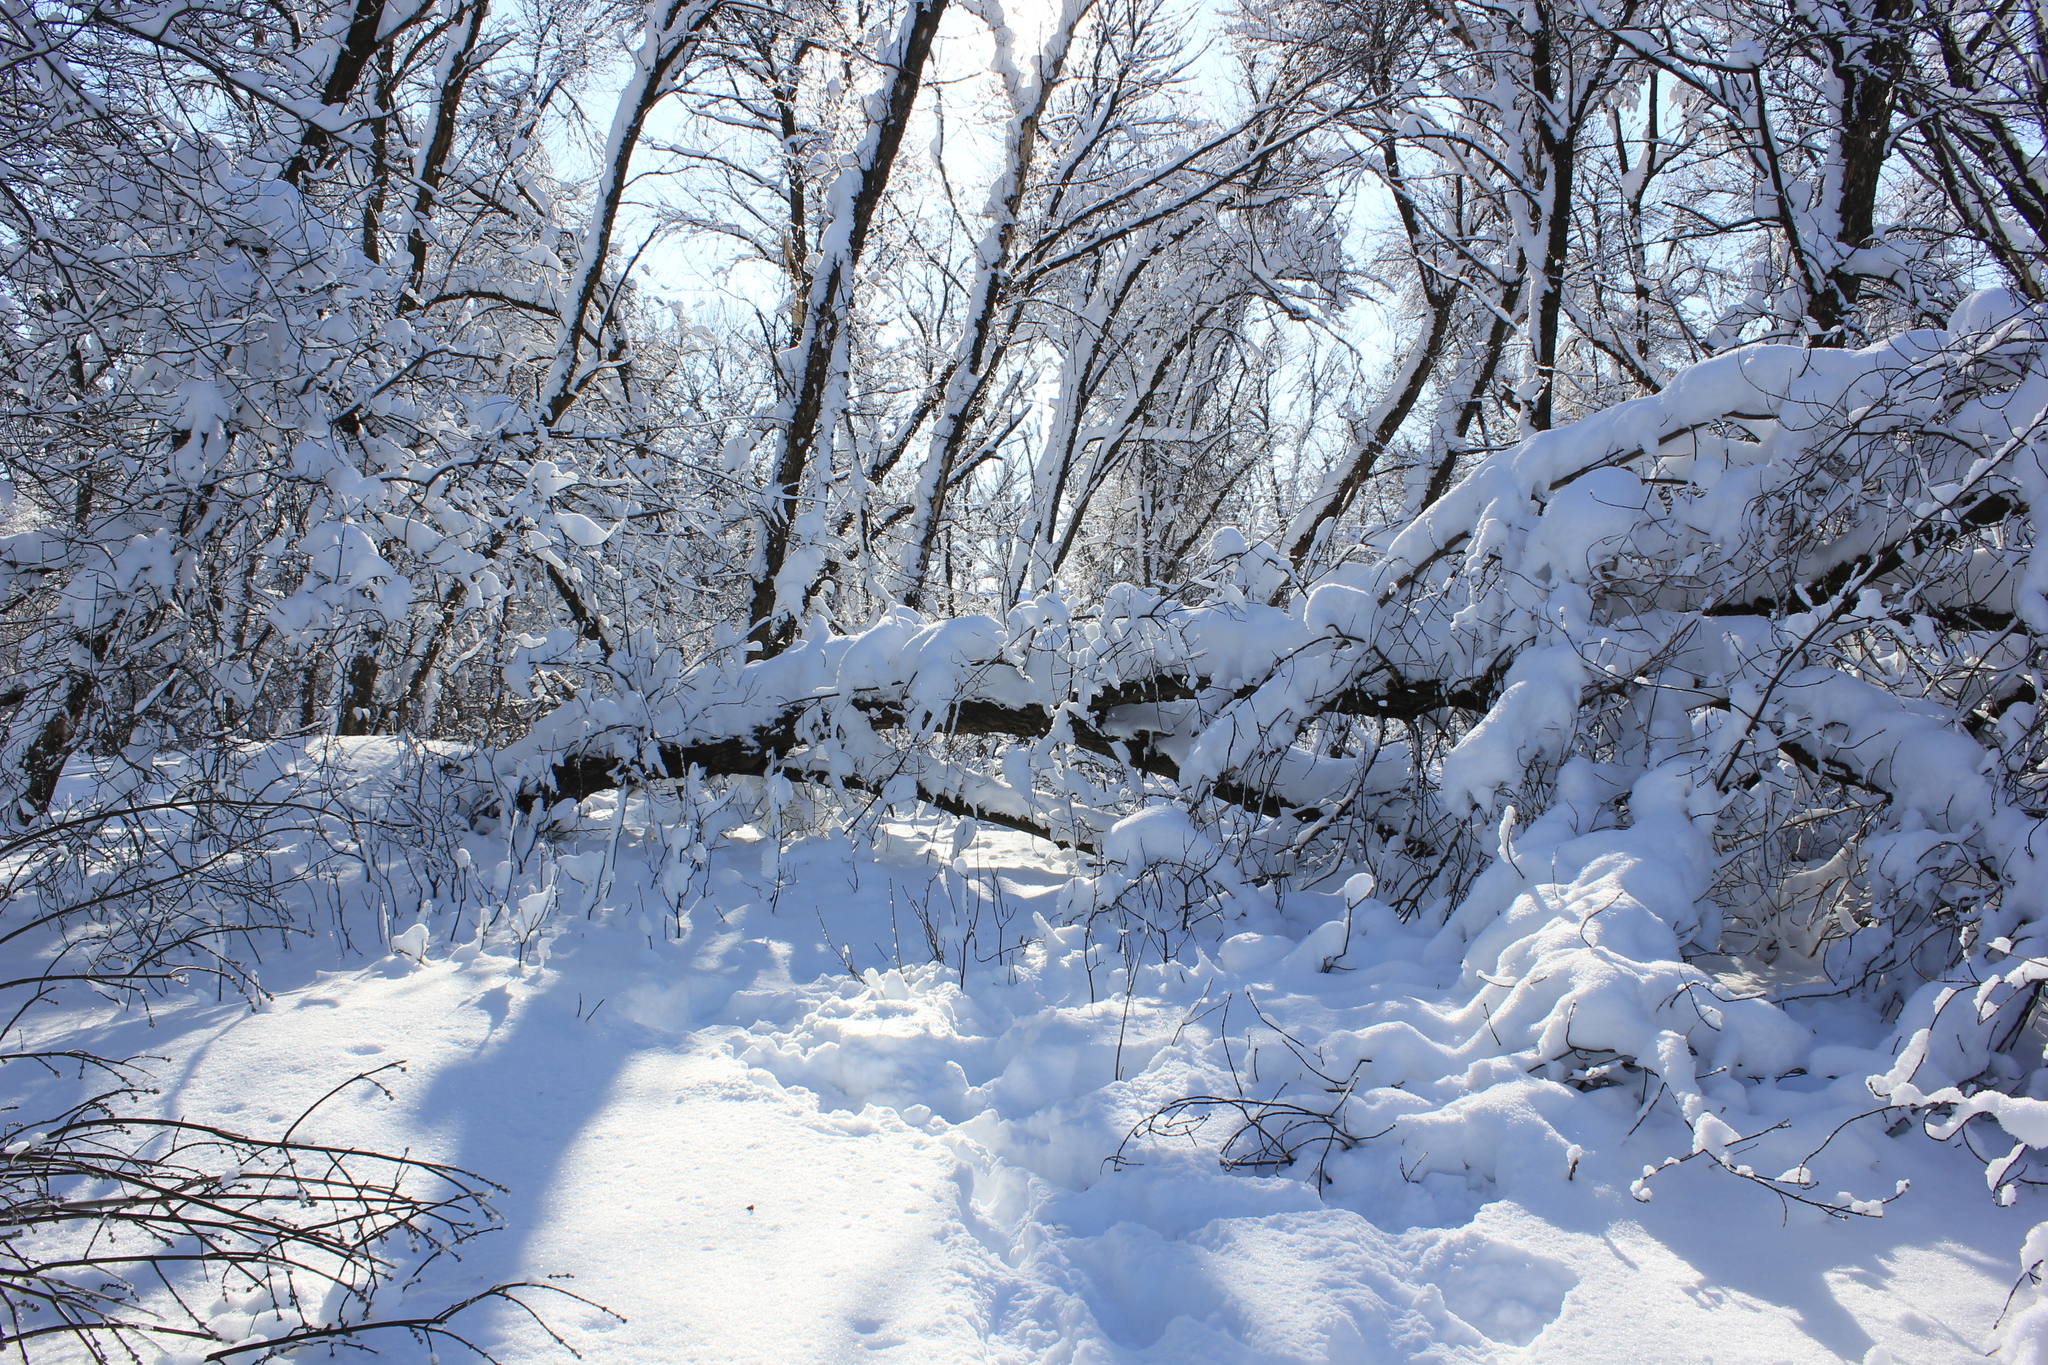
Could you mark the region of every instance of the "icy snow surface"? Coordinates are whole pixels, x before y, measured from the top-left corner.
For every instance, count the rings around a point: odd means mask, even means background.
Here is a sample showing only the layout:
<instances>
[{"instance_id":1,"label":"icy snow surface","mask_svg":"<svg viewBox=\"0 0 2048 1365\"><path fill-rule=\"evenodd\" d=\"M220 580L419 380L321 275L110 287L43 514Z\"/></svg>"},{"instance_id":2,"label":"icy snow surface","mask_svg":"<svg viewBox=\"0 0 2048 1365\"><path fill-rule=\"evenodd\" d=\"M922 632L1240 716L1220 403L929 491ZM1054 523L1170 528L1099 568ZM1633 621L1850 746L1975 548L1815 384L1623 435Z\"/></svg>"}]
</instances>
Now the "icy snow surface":
<instances>
[{"instance_id":1,"label":"icy snow surface","mask_svg":"<svg viewBox=\"0 0 2048 1365\"><path fill-rule=\"evenodd\" d=\"M1992 1206L1977 1162L1914 1131L1850 1135L1844 1178L1873 1188L1915 1182L1881 1219L1832 1220L1698 1162L1660 1171L1653 1203L1636 1202L1626 1188L1642 1166L1691 1149L1681 1117L1621 1086L1574 1098L1540 1078L1505 1081L1456 1108L1430 1170L1386 1145L1332 1154L1320 1196L1305 1165L1263 1176L1219 1169L1220 1120L1196 1144L1141 1141L1109 1165L1132 1126L1170 1100L1236 1087L1264 1095L1301 1074L1273 1024L1309 1040L1361 1036L1388 999L1446 991L1426 942L1365 901L1346 946L1336 888L1287 895L1278 912L1141 969L1135 988L1075 927L1051 928L1074 864L1024 837L919 818L890 823L878 848L814 836L782 845L748 824L724 829L701 866L663 846L659 824L605 796L587 804L583 830L511 867L504 840L474 835L471 908L390 916L378 947L375 911L353 923L358 949L304 947L266 964L273 1000L259 1013L209 997L87 1020L82 1046L157 1056L167 1110L267 1132L353 1071L405 1059L390 1101L359 1087L320 1110L318 1137L414 1149L504 1182L506 1229L472 1243L378 1307L430 1311L501 1280L555 1276L626 1321L562 1301L548 1319L590 1362L796 1362L1957 1361L1978 1359L2012 1281L2015 1251L2039 1213ZM508 1363L569 1359L529 1321L476 1309L470 1333ZM1518 1145L1516 1104L1536 1104L1577 1143L1573 1168L1546 1142ZM475 942L476 906L494 898L510 925L540 924L520 961L506 938ZM425 1349L387 1337L386 1359L425 1360ZM1468 1147L1493 1168L1460 1175Z\"/></svg>"}]
</instances>

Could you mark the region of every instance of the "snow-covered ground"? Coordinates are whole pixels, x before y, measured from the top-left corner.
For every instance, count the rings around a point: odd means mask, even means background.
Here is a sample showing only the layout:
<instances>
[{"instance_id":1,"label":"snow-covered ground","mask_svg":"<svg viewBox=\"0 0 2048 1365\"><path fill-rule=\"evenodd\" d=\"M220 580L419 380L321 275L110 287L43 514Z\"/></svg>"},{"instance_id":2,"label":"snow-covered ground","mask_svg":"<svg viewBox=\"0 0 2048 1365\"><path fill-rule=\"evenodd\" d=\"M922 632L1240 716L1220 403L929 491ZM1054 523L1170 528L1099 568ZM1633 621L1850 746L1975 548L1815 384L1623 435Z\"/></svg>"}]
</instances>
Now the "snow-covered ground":
<instances>
[{"instance_id":1,"label":"snow-covered ground","mask_svg":"<svg viewBox=\"0 0 2048 1365\"><path fill-rule=\"evenodd\" d=\"M1288 1170L1222 1170L1217 1151L1236 1125L1225 1108L1187 1139L1131 1131L1187 1096L1283 1098L1307 1108L1355 1069L1340 1041L1391 1007L1443 989L1417 935L1363 905L1344 946L1343 900L1330 889L1288 893L1268 920L1201 927L1127 979L1114 948L1057 915L1074 863L1045 844L932 816L888 821L873 847L838 835L771 838L753 824L713 823L701 866L637 797L625 813L603 796L572 831L515 865L502 836L470 836L468 888L422 920L388 915L385 932L411 953L343 949L333 933L265 964L266 1007L175 997L146 1012L51 1011L37 1030L107 1055L152 1054L167 1113L273 1132L350 1073L403 1060L389 1099L357 1086L317 1112L317 1136L451 1161L504 1183L503 1228L434 1263L379 1311L434 1310L492 1283L553 1277L617 1316L559 1299L546 1321L591 1362L793 1362L1956 1361L1981 1358L2037 1210L1993 1205L1977 1160L1881 1117L1850 1124L1813 1165L1821 1193L1871 1197L1912 1181L1880 1218L1832 1219L1698 1160L1659 1171L1648 1203L1628 1188L1645 1167L1692 1150L1687 1126L1641 1077L1580 1094L1543 1076L1511 1075L1431 1116L1442 1143L1315 1144ZM462 1329L506 1363L568 1358L531 1320L485 1304ZM1753 1086L1745 1134L1769 1127L1776 1084ZM19 1077L24 1108L56 1097L57 1080ZM1880 1021L1833 1017L1828 1036L1883 1035ZM1808 1114L1827 1077L1783 1080ZM367 898L352 911L358 944L379 935ZM388 1358L426 1360L426 1347L385 1336Z\"/></svg>"}]
</instances>

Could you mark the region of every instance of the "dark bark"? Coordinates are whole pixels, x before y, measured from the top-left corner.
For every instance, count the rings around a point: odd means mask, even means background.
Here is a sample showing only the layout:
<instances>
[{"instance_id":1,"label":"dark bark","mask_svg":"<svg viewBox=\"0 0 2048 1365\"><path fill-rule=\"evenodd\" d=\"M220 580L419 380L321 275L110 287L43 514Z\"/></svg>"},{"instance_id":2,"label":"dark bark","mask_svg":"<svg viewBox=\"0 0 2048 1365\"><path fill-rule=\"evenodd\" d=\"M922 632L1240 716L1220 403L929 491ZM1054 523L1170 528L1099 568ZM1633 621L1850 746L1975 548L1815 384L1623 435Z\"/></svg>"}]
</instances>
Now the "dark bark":
<instances>
[{"instance_id":1,"label":"dark bark","mask_svg":"<svg viewBox=\"0 0 2048 1365\"><path fill-rule=\"evenodd\" d=\"M1874 0L1869 14L1876 31L1827 36L1832 68L1842 91L1838 140L1841 180L1838 204L1840 245L1853 250L1871 244L1875 228L1875 210L1883 166L1889 154L1896 79L1903 64L1904 48L1898 25L1911 12L1910 0ZM1860 340L1861 328L1854 324L1862 277L1841 265L1827 271L1824 286L1812 299L1808 310L1819 331L1817 344L1839 346Z\"/></svg>"},{"instance_id":2,"label":"dark bark","mask_svg":"<svg viewBox=\"0 0 2048 1365\"><path fill-rule=\"evenodd\" d=\"M374 634L364 649L353 658L345 674L342 695L335 726L335 734L343 736L359 736L377 733L380 718L375 696L382 668L376 652L382 634Z\"/></svg>"},{"instance_id":3,"label":"dark bark","mask_svg":"<svg viewBox=\"0 0 2048 1365\"><path fill-rule=\"evenodd\" d=\"M356 0L349 25L319 97L322 106L333 108L346 103L369 62L381 45L378 32L384 13L383 0ZM305 125L300 146L281 173L283 181L297 186L305 174L317 164L334 139L327 131L310 122Z\"/></svg>"},{"instance_id":4,"label":"dark bark","mask_svg":"<svg viewBox=\"0 0 2048 1365\"><path fill-rule=\"evenodd\" d=\"M456 117L467 83L481 64L477 49L490 0L474 0L462 22L457 48L435 106L432 137L419 164L411 230L408 235L407 249L410 262L408 291L411 306L420 306L427 253L426 225L432 216L454 144Z\"/></svg>"},{"instance_id":5,"label":"dark bark","mask_svg":"<svg viewBox=\"0 0 2048 1365\"><path fill-rule=\"evenodd\" d=\"M851 342L845 331L853 279L905 134L946 0L913 0L916 10L888 92L872 158L853 197L845 249L825 266L826 276L812 285L814 297L805 321L802 368L769 491L773 502L764 528L762 569L752 588L750 636L766 658L780 652L794 637L795 617L776 615L776 581L788 556L790 531L797 517L802 489L812 459L822 458L819 448L829 449L831 432L819 429L841 346Z\"/></svg>"},{"instance_id":6,"label":"dark bark","mask_svg":"<svg viewBox=\"0 0 2048 1365\"><path fill-rule=\"evenodd\" d=\"M1393 137L1382 141L1382 157L1387 185L1391 188L1417 270L1429 318L1425 333L1414 343L1417 350L1404 360L1401 385L1381 409L1380 419L1361 438L1336 489L1326 498L1309 523L1288 548L1289 558L1298 572L1304 565L1324 525L1342 516L1376 468L1376 464L1436 374L1455 311L1456 285L1439 277L1431 265L1424 224L1406 187Z\"/></svg>"},{"instance_id":7,"label":"dark bark","mask_svg":"<svg viewBox=\"0 0 2048 1365\"><path fill-rule=\"evenodd\" d=\"M657 745L660 770L638 776L681 779L693 768L710 775L761 776L781 768L801 776L807 722L816 717L821 698L792 702L774 722L742 734ZM1142 771L1174 781L1180 780L1179 766L1143 733L1119 740L1109 734L1118 707L1195 699L1213 690L1209 680L1158 676L1095 693L1083 716L1065 712L1077 748L1130 763ZM1491 675L1470 685L1392 678L1374 686L1349 688L1331 700L1325 713L1410 721L1448 708L1483 713L1492 703L1499 680ZM1037 740L1053 731L1055 712L1039 705L1019 707L971 698L960 701L942 718L941 729L948 734ZM580 799L632 779L632 765L606 755L567 755L553 764L546 784L522 799ZM1296 808L1254 784L1227 778L1208 789L1208 796L1264 814L1311 819L1323 813L1316 807ZM903 729L910 721L899 702L855 699L853 703L877 729ZM952 811L943 797L926 798L940 808L1021 829L1014 818L972 810ZM1256 688L1244 687L1234 695L1248 696Z\"/></svg>"},{"instance_id":8,"label":"dark bark","mask_svg":"<svg viewBox=\"0 0 2048 1365\"><path fill-rule=\"evenodd\" d=\"M1702 612L1707 616L1777 615L1808 610L1812 604L1832 600L1854 583L1871 584L1907 569L1933 550L1948 545L1969 532L1995 526L2025 509L2004 494L1992 494L1957 512L1952 523L1923 520L1908 533L1871 552L1852 557L1784 596L1766 595L1711 605ZM1951 625L1973 630L2003 630L2013 619L2006 613L1973 603L1960 608L1921 608L1922 614L1949 618Z\"/></svg>"},{"instance_id":9,"label":"dark bark","mask_svg":"<svg viewBox=\"0 0 2048 1365\"><path fill-rule=\"evenodd\" d=\"M83 719L97 689L94 674L81 673L73 676L66 686L63 702L47 721L23 758L25 782L16 817L18 823L27 824L47 812L68 759L75 750Z\"/></svg>"},{"instance_id":10,"label":"dark bark","mask_svg":"<svg viewBox=\"0 0 2048 1365\"><path fill-rule=\"evenodd\" d=\"M701 4L681 32L667 32L679 21L688 0L675 0L666 16L664 44L648 55L649 67L613 153L615 160L602 169L603 192L593 212L585 258L587 264L575 286L573 301L560 320L557 369L542 400L545 421L552 426L573 405L579 392L575 362L586 334L585 321L601 288L619 213L630 180L630 165L649 117L667 95L675 70L696 47L700 36L718 13L717 4Z\"/></svg>"},{"instance_id":11,"label":"dark bark","mask_svg":"<svg viewBox=\"0 0 2048 1365\"><path fill-rule=\"evenodd\" d=\"M1519 301L1522 284L1522 268L1518 267L1517 275L1507 286L1489 328L1487 341L1469 393L1456 418L1453 433L1437 465L1433 468L1417 511L1425 509L1441 499L1453 485L1458 460L1465 448L1465 438L1471 426L1481 415L1486 397L1512 331L1510 319Z\"/></svg>"},{"instance_id":12,"label":"dark bark","mask_svg":"<svg viewBox=\"0 0 2048 1365\"><path fill-rule=\"evenodd\" d=\"M1528 424L1533 430L1549 430L1553 420L1558 344L1570 243L1576 151L1576 126L1556 127L1550 114L1557 97L1553 70L1552 15L1538 9L1539 23L1532 37L1531 65L1538 110L1535 122L1544 175L1537 192L1547 197L1547 226L1532 340L1538 388L1528 410Z\"/></svg>"}]
</instances>

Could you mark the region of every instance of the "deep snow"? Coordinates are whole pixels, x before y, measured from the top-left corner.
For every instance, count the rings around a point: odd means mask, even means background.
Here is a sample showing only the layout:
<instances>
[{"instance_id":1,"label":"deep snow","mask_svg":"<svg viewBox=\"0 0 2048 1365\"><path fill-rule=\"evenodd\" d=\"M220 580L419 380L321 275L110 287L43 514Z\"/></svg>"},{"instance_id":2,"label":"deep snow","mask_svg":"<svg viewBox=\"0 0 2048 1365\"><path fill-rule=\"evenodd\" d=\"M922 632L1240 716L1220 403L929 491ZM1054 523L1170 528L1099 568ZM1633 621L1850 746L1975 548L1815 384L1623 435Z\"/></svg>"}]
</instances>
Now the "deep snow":
<instances>
[{"instance_id":1,"label":"deep snow","mask_svg":"<svg viewBox=\"0 0 2048 1365\"><path fill-rule=\"evenodd\" d=\"M1650 1203L1628 1193L1642 1167L1691 1150L1684 1122L1626 1084L1577 1096L1543 1077L1508 1078L1438 1116L1449 1154L1422 1163L1383 1143L1331 1154L1320 1195L1307 1161L1273 1175L1221 1170L1222 1118L1185 1143L1140 1140L1111 1162L1132 1127L1170 1101L1195 1094L1319 1096L1278 1028L1310 1056L1403 997L1437 989L1418 937L1364 908L1339 968L1321 972L1344 909L1333 888L1285 895L1269 922L1224 924L1141 966L1135 986L1079 926L1052 929L1071 856L1001 831L962 832L946 817L889 820L877 848L819 834L780 841L728 818L698 869L635 798L620 829L615 798L596 798L581 825L512 866L502 836L471 836L473 899L385 923L400 952L346 952L333 935L268 961L262 1009L192 996L141 1011L52 1011L37 1029L109 1055L153 1054L166 1112L271 1132L349 1073L403 1059L390 1101L360 1086L320 1110L317 1135L449 1160L504 1182L506 1224L378 1302L380 1311L431 1310L497 1281L555 1276L625 1321L562 1300L547 1318L587 1360L606 1362L1047 1361L1099 1362L1626 1361L1956 1361L1981 1358L2037 1210L1993 1206L1978 1162L1909 1128L1853 1125L1815 1165L1821 1193L1885 1194L1903 1177L1913 1186L1878 1219L1830 1219L1698 1161L1659 1171ZM517 1313L477 1308L464 1329L508 1363L568 1358ZM60 1082L22 1076L24 1113L58 1096ZM1570 1165L1528 1119L1540 1112L1578 1148ZM1828 1034L1882 1036L1880 1021L1833 1017ZM353 910L358 945L378 936L367 900ZM389 1359L426 1360L426 1348L385 1336ZM1768 1082L1751 1090L1757 1130L1773 1115ZM539 924L520 962L505 924ZM480 946L478 907L506 906ZM1820 1075L1785 1080L1809 1107Z\"/></svg>"}]
</instances>

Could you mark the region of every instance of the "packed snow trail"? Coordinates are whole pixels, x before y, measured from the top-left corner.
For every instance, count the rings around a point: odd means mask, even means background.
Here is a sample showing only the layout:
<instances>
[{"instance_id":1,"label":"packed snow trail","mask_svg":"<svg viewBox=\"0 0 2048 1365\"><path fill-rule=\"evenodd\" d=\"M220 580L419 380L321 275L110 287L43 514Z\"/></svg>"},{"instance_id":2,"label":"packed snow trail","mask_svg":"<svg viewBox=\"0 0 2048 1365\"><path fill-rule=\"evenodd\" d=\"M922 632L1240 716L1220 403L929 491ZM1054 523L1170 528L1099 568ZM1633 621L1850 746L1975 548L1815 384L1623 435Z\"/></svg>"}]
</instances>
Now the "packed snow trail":
<instances>
[{"instance_id":1,"label":"packed snow trail","mask_svg":"<svg viewBox=\"0 0 2048 1365\"><path fill-rule=\"evenodd\" d=\"M320 1135L451 1159L506 1183L505 1228L434 1264L379 1312L431 1311L495 1282L552 1278L624 1320L561 1299L546 1321L589 1360L607 1362L1222 1362L1978 1360L2010 1286L2028 1208L1995 1208L1972 1161L1911 1131L1838 1139L1823 1179L1914 1183L1881 1219L1831 1220L1698 1162L1660 1172L1652 1204L1628 1196L1635 1170L1690 1148L1671 1103L1641 1108L1620 1086L1589 1092L1553 1115L1578 1152L1569 1173L1505 1081L1455 1107L1444 1133L1491 1163L1491 1175L1374 1142L1332 1156L1322 1198L1301 1173L1227 1174L1216 1163L1217 1124L1196 1144L1143 1144L1123 1170L1106 1162L1133 1127L1164 1104L1232 1084L1271 1091L1293 1056L1275 1031L1331 1038L1427 987L1426 939L1375 922L1348 949L1355 971L1321 972L1334 895L1293 894L1271 924L1142 972L1137 991L1073 946L1075 927L1025 942L1071 874L1044 845L984 831L956 856L950 821L900 821L872 853L836 837L776 845L741 825L712 849L702 894L678 922L661 914L659 833L573 835L513 876L548 891L552 919L518 958L447 912L392 935L415 954L327 961L304 949L269 964L273 1000L260 1013L199 999L100 1020L83 1040L102 1051L157 1054L167 1110L251 1126L282 1124L348 1072L404 1058L392 1101L358 1087L319 1110ZM567 1359L532 1321L475 1309L464 1330L508 1363ZM965 932L983 937L992 960L961 975L928 959ZM386 1337L388 1359L425 1360L424 1348Z\"/></svg>"}]
</instances>

